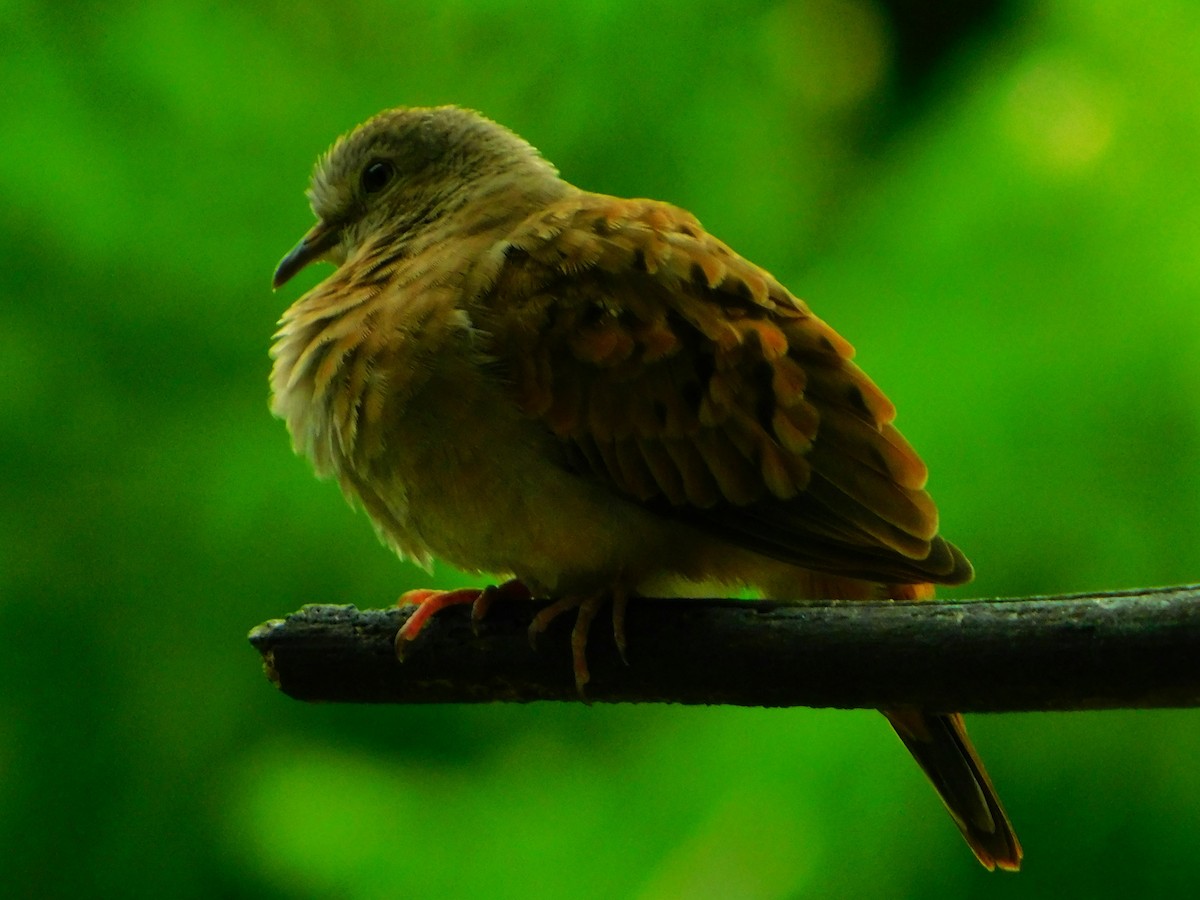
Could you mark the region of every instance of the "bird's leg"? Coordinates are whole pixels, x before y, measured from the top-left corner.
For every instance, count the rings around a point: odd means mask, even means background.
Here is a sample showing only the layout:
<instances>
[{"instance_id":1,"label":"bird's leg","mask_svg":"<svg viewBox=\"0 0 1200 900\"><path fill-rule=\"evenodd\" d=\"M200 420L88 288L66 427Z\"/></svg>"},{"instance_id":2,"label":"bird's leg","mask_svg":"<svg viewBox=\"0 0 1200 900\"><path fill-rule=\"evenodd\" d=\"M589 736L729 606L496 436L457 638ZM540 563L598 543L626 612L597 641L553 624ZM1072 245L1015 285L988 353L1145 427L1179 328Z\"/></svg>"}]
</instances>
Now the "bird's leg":
<instances>
[{"instance_id":1,"label":"bird's leg","mask_svg":"<svg viewBox=\"0 0 1200 900\"><path fill-rule=\"evenodd\" d=\"M577 692L582 700L584 696L584 688L590 679L586 658L586 644L592 621L606 598L606 593L600 592L583 599L579 606L571 637L574 678Z\"/></svg>"},{"instance_id":2,"label":"bird's leg","mask_svg":"<svg viewBox=\"0 0 1200 900\"><path fill-rule=\"evenodd\" d=\"M472 607L471 617L473 630L478 634L478 624L482 620L493 601L499 598L529 598L529 590L520 582L514 579L497 586L489 586L483 589L467 588L448 591L429 589L419 589L406 592L398 600L397 606L414 605L418 607L399 630L395 639L396 657L402 661L408 645L414 640L431 617L447 607L469 603Z\"/></svg>"},{"instance_id":3,"label":"bird's leg","mask_svg":"<svg viewBox=\"0 0 1200 900\"><path fill-rule=\"evenodd\" d=\"M613 605L612 615L614 639L622 660L626 661L625 613L629 598L628 590L618 585L610 591L601 591L588 595L569 596L555 600L539 611L532 619L528 631L531 646L536 649L536 638L561 614L573 609L577 612L571 635L571 644L575 684L580 696L584 697L584 686L591 680L586 658L587 641L592 622L605 601L611 597ZM430 618L447 607L470 604L472 628L477 635L480 623L496 600L527 600L531 598L531 591L520 580L512 579L497 586L451 590L419 589L406 592L398 601L399 606L414 605L418 607L399 630L395 639L396 657L402 661L409 645L418 635Z\"/></svg>"},{"instance_id":4,"label":"bird's leg","mask_svg":"<svg viewBox=\"0 0 1200 900\"><path fill-rule=\"evenodd\" d=\"M530 624L528 633L531 646L536 647L537 636L546 630L552 621L563 613L573 609L577 610L576 619L571 632L571 643L575 684L580 697L584 698L584 687L591 680L586 658L586 647L591 625L602 604L611 596L613 603L613 620L614 636L621 659L625 661L625 646L624 615L629 596L628 591L618 586L611 591L601 591L590 595L565 597L554 601L539 611Z\"/></svg>"},{"instance_id":5,"label":"bird's leg","mask_svg":"<svg viewBox=\"0 0 1200 900\"><path fill-rule=\"evenodd\" d=\"M480 592L472 603L471 616L472 629L475 635L479 636L479 626L494 602L498 600L507 600L528 601L532 599L532 594L528 587L518 579L511 579L499 585L490 585Z\"/></svg>"}]
</instances>

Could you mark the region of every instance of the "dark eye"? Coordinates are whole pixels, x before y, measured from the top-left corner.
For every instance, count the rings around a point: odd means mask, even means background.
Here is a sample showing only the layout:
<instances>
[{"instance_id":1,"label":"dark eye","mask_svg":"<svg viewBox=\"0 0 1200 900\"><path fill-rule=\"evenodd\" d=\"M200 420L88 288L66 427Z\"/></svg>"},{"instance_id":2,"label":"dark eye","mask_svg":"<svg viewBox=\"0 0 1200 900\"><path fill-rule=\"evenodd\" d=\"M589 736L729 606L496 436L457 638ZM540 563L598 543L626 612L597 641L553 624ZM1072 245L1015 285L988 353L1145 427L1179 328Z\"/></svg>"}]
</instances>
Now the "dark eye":
<instances>
[{"instance_id":1,"label":"dark eye","mask_svg":"<svg viewBox=\"0 0 1200 900\"><path fill-rule=\"evenodd\" d=\"M394 172L394 168L390 162L383 160L374 160L367 165L361 176L361 184L364 191L369 194L382 190L392 179Z\"/></svg>"}]
</instances>

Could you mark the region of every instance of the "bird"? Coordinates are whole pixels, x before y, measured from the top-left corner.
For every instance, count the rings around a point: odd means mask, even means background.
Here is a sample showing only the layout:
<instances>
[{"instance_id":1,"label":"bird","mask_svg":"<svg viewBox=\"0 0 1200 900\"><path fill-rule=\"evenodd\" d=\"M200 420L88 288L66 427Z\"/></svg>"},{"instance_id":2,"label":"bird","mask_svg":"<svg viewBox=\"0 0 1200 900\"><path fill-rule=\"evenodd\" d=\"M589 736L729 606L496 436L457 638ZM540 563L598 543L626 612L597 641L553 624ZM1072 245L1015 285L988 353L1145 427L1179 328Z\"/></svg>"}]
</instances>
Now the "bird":
<instances>
[{"instance_id":1,"label":"bird","mask_svg":"<svg viewBox=\"0 0 1200 900\"><path fill-rule=\"evenodd\" d=\"M576 685L587 684L586 635L599 609L611 603L617 646L625 653L624 612L631 597L685 595L695 584L749 588L770 599L927 599L936 584L965 584L974 574L963 552L938 534L938 512L926 488L927 467L895 426L893 403L854 362L854 347L771 275L710 234L691 213L663 201L619 198L577 188L519 135L469 108L441 106L386 109L340 137L316 163L307 194L316 221L273 272L276 290L314 262L332 263L336 269L283 313L271 350L271 410L287 424L295 450L365 510L382 541L402 557L428 567L432 559L508 579L486 589L411 591L400 600L418 606L395 639L400 657L430 616L449 605L471 603L477 619L495 598L515 594L550 600L529 626L532 637L560 614L575 610L572 644ZM882 711L937 791L976 857L986 868L1019 869L1022 848L960 716L903 709Z\"/></svg>"}]
</instances>

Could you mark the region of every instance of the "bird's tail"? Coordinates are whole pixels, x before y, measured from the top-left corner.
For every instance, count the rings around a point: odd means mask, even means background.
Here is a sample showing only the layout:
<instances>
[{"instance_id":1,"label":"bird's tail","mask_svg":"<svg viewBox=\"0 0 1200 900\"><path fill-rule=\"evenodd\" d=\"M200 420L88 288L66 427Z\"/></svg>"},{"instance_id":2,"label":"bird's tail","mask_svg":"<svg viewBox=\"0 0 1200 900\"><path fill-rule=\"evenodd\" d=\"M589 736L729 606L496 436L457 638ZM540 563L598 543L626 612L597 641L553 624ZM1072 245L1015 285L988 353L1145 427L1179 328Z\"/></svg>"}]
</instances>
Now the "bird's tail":
<instances>
[{"instance_id":1,"label":"bird's tail","mask_svg":"<svg viewBox=\"0 0 1200 900\"><path fill-rule=\"evenodd\" d=\"M960 714L937 715L915 710L883 710L885 715L905 745L932 783L967 842L981 863L990 870L996 867L1010 872L1019 869L1022 856L1021 847L983 764L968 738L963 720Z\"/></svg>"}]
</instances>

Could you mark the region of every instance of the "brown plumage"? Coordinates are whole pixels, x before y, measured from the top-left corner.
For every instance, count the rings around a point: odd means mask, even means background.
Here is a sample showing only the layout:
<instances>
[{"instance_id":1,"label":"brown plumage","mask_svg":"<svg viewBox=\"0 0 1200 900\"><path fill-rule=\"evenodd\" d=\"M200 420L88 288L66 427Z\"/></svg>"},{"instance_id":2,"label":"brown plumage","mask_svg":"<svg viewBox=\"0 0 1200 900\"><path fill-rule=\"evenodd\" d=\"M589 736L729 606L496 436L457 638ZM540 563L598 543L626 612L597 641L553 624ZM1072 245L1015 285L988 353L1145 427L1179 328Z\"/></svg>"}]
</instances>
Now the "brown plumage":
<instances>
[{"instance_id":1,"label":"brown plumage","mask_svg":"<svg viewBox=\"0 0 1200 900\"><path fill-rule=\"evenodd\" d=\"M400 554L423 564L435 555L463 569L503 574L557 603L533 623L536 631L563 608L579 607L573 642L579 686L588 679L583 651L588 625L602 599L612 597L619 641L625 599L631 594L686 592L701 583L749 586L777 598L928 597L934 583L961 584L973 574L965 557L941 536L923 462L892 424L895 407L852 361L852 346L768 274L707 233L693 215L665 203L589 194L566 183L523 139L471 111L445 107L386 111L342 138L318 164L309 195L318 221L275 272L276 287L314 260L332 261L338 269L285 312L273 349L273 411L286 420L296 448L365 508L383 539ZM885 713L932 780L981 863L1014 869L1020 864L1020 847L959 717L890 710ZM477 594L420 592L426 612ZM418 632L423 614L398 634L398 651Z\"/></svg>"}]
</instances>

